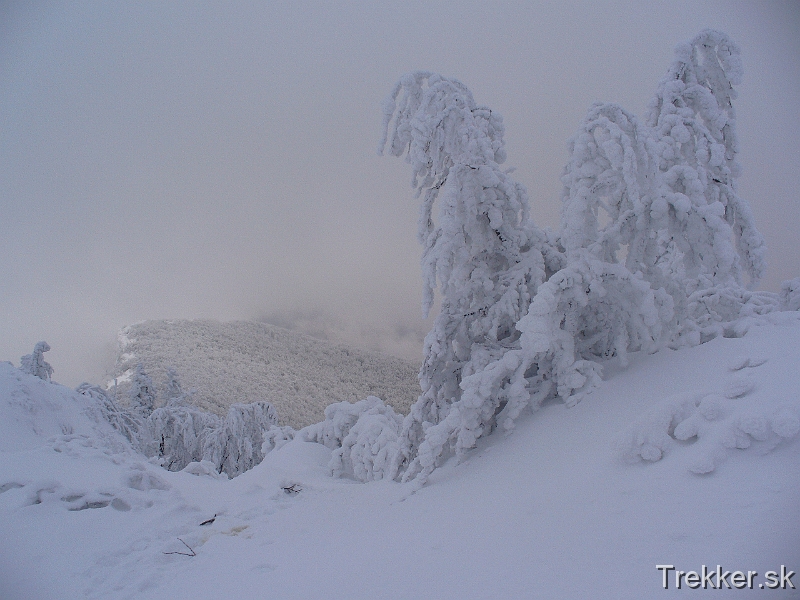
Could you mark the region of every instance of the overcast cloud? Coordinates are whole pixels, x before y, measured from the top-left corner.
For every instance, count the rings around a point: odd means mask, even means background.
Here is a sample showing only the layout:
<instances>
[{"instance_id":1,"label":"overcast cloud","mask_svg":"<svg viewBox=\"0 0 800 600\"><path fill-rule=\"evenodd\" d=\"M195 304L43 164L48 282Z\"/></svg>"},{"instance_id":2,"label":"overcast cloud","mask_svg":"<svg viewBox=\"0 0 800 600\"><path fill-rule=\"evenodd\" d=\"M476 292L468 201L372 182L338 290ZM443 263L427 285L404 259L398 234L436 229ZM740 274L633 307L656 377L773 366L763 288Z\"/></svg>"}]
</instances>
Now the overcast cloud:
<instances>
[{"instance_id":1,"label":"overcast cloud","mask_svg":"<svg viewBox=\"0 0 800 600\"><path fill-rule=\"evenodd\" d=\"M800 11L796 2L444 2L68 2L4 2L0 6L0 357L15 363L41 339L49 341L56 380L73 386L83 380L98 381L121 326L141 320L166 318L269 319L274 322L410 357L421 357L421 337L429 327L420 315L419 248L416 239L417 201L413 198L408 167L402 160L375 155L381 124L380 102L403 73L423 69L458 78L472 89L477 102L498 111L505 119L508 162L529 192L534 220L541 226L557 227L561 170L567 159L566 145L592 101L614 101L640 116L672 59L674 46L710 26L727 32L741 45L746 75L736 104L743 170L739 191L750 202L769 249L769 274L761 288L777 291L782 280L800 275L800 145Z\"/></svg>"}]
</instances>

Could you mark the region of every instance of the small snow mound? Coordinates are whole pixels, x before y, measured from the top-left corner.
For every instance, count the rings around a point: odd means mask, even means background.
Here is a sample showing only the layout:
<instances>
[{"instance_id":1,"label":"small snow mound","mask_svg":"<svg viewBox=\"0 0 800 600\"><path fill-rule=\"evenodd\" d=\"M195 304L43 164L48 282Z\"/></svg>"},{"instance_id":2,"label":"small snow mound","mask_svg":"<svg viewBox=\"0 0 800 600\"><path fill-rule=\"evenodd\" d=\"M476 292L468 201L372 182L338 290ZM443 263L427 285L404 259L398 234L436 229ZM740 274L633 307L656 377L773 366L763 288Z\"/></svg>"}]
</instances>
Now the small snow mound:
<instances>
[{"instance_id":1,"label":"small snow mound","mask_svg":"<svg viewBox=\"0 0 800 600\"><path fill-rule=\"evenodd\" d=\"M675 445L675 440L685 440L695 436L696 432L692 433L692 425L688 423L679 428L681 424L687 421L695 412L702 396L695 393L677 395L667 400L662 404L652 409L628 429L617 444L617 449L625 462L634 463L643 460L650 462L655 462L662 459L669 449Z\"/></svg>"},{"instance_id":2,"label":"small snow mound","mask_svg":"<svg viewBox=\"0 0 800 600\"><path fill-rule=\"evenodd\" d=\"M767 362L768 358L761 356L742 355L731 360L727 368L731 371L739 371L748 367L752 368L760 366Z\"/></svg>"},{"instance_id":3,"label":"small snow mound","mask_svg":"<svg viewBox=\"0 0 800 600\"><path fill-rule=\"evenodd\" d=\"M741 398L754 390L755 386L755 382L747 376L741 375L734 375L729 381L725 387L723 394L726 398L731 399Z\"/></svg>"},{"instance_id":4,"label":"small snow mound","mask_svg":"<svg viewBox=\"0 0 800 600\"><path fill-rule=\"evenodd\" d=\"M742 432L751 436L754 440L761 441L766 441L770 432L770 426L769 422L765 416L758 414L746 414L739 417L738 423L738 427Z\"/></svg>"},{"instance_id":5,"label":"small snow mound","mask_svg":"<svg viewBox=\"0 0 800 600\"><path fill-rule=\"evenodd\" d=\"M727 368L731 371L739 371L749 366L750 364L750 358L747 354L742 356L739 356L730 361Z\"/></svg>"},{"instance_id":6,"label":"small snow mound","mask_svg":"<svg viewBox=\"0 0 800 600\"><path fill-rule=\"evenodd\" d=\"M166 480L160 476L148 471L143 465L135 465L133 468L134 472L129 475L127 479L127 486L138 491L163 490L167 490L171 487Z\"/></svg>"},{"instance_id":7,"label":"small snow mound","mask_svg":"<svg viewBox=\"0 0 800 600\"><path fill-rule=\"evenodd\" d=\"M182 469L182 471L193 475L209 477L213 479L222 479L227 480L228 478L227 474L223 473L218 473L214 464L214 463L208 460L204 460L197 462L191 462Z\"/></svg>"},{"instance_id":8,"label":"small snow mound","mask_svg":"<svg viewBox=\"0 0 800 600\"><path fill-rule=\"evenodd\" d=\"M757 447L766 455L784 441L794 437L800 432L800 407L789 404L778 406L770 398L759 398L756 402L740 403L735 401L752 388L752 381L742 377L735 385L729 384L724 397L718 394L708 394L698 397L686 396L669 399L654 409L628 431L619 447L623 459L630 463L642 460L652 462L662 459L667 450L675 448L683 456L688 471L698 474L712 473L726 458L729 450Z\"/></svg>"},{"instance_id":9,"label":"small snow mound","mask_svg":"<svg viewBox=\"0 0 800 600\"><path fill-rule=\"evenodd\" d=\"M698 406L699 413L708 421L713 421L718 419L723 416L724 412L723 405L725 398L718 394L709 394L703 398Z\"/></svg>"},{"instance_id":10,"label":"small snow mound","mask_svg":"<svg viewBox=\"0 0 800 600\"><path fill-rule=\"evenodd\" d=\"M791 438L797 435L800 430L800 416L796 410L785 407L777 410L772 420L772 430L778 435L783 438Z\"/></svg>"}]
</instances>

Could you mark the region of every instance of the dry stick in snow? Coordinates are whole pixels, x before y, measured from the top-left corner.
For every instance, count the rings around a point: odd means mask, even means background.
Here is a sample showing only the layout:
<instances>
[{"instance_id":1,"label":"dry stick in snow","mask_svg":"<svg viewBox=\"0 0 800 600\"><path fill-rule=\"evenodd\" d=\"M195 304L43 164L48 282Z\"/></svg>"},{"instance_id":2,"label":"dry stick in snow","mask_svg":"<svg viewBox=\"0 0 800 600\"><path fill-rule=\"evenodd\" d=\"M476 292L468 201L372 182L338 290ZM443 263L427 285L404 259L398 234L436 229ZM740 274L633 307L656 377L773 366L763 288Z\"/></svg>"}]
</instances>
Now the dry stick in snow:
<instances>
[{"instance_id":1,"label":"dry stick in snow","mask_svg":"<svg viewBox=\"0 0 800 600\"><path fill-rule=\"evenodd\" d=\"M196 556L196 552L187 544L180 538L176 538L180 541L188 548L191 553L186 553L177 551L169 552L163 552L163 554L175 554L187 556L192 557Z\"/></svg>"}]
</instances>

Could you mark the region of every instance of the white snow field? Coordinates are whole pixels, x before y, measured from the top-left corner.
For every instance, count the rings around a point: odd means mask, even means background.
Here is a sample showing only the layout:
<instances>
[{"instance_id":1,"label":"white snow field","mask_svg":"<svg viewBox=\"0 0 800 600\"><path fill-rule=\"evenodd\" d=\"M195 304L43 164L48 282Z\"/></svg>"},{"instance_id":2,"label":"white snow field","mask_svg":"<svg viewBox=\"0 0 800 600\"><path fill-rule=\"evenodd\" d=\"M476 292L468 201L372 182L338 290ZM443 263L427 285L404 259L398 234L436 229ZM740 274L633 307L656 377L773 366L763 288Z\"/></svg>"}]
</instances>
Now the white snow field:
<instances>
[{"instance_id":1,"label":"white snow field","mask_svg":"<svg viewBox=\"0 0 800 600\"><path fill-rule=\"evenodd\" d=\"M151 320L126 327L119 333L119 353L113 376L118 380L117 400L121 405L125 403L130 375L140 362L159 388L167 367L175 368L183 389L192 392L191 404L223 416L232 403L270 402L277 412L280 424L299 428L323 420L325 407L331 403L345 401L355 402L371 395L378 396L399 412L406 413L419 394L417 376L419 365L397 358L319 339L264 323L240 321L224 322L209 320ZM113 392L113 378L106 386Z\"/></svg>"},{"instance_id":2,"label":"white snow field","mask_svg":"<svg viewBox=\"0 0 800 600\"><path fill-rule=\"evenodd\" d=\"M685 596L799 598L800 566L800 313L781 312L753 320L744 338L717 338L693 348L632 354L627 369L606 363L602 385L572 409L554 401L519 419L514 433L485 436L460 464L451 458L420 488L387 480L365 483L330 476L331 449L300 436L269 453L260 465L230 481L196 462L180 472L168 472L135 453L93 408L91 398L25 374L8 363L0 363L0 597L5 600L136 599L525 598L634 599ZM676 590L676 571L703 573L704 564L709 576L699 585L690 573Z\"/></svg>"}]
</instances>

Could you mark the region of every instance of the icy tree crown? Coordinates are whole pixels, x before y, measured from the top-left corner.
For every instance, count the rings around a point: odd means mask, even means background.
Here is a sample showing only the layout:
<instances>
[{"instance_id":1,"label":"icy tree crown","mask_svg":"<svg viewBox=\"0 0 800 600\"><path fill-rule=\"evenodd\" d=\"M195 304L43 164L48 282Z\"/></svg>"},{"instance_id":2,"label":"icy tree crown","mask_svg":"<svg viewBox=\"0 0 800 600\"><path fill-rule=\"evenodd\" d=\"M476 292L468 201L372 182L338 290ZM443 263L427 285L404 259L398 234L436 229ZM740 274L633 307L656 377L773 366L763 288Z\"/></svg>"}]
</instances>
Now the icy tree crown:
<instances>
[{"instance_id":1,"label":"icy tree crown","mask_svg":"<svg viewBox=\"0 0 800 600\"><path fill-rule=\"evenodd\" d=\"M505 161L503 119L487 107L477 106L469 89L457 80L445 78L435 73L421 71L407 74L400 79L383 104L383 135L378 150L381 155L387 146L390 155L401 156L405 153L413 173L412 185L420 191L441 185L453 163L477 166L493 162L500 164ZM394 124L390 131L390 124L394 116Z\"/></svg>"},{"instance_id":2,"label":"icy tree crown","mask_svg":"<svg viewBox=\"0 0 800 600\"><path fill-rule=\"evenodd\" d=\"M20 370L28 374L33 375L49 382L54 370L50 364L45 361L43 354L51 349L49 345L46 341L40 341L35 346L33 353L25 356L21 357L21 363Z\"/></svg>"}]
</instances>

